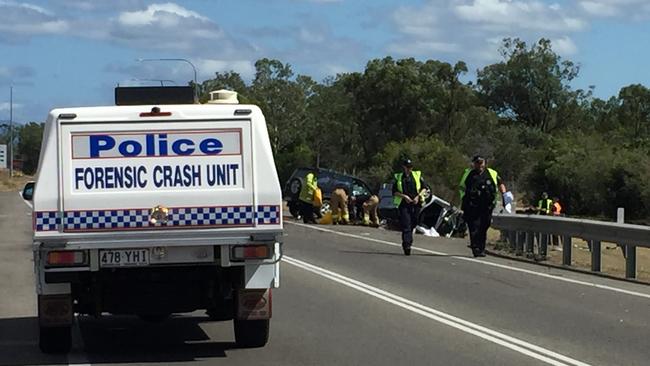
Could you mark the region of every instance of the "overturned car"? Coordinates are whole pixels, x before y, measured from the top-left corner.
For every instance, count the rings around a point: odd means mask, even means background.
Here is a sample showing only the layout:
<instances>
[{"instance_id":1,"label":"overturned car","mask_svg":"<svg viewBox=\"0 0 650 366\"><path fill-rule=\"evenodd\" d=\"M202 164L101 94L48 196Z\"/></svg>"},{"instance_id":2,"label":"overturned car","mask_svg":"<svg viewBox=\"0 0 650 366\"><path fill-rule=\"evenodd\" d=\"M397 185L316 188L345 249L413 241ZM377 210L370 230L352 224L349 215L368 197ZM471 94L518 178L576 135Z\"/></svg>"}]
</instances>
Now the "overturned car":
<instances>
[{"instance_id":1,"label":"overturned car","mask_svg":"<svg viewBox=\"0 0 650 366\"><path fill-rule=\"evenodd\" d=\"M430 232L433 228L440 236L451 237L464 237L466 234L467 226L462 216L462 211L448 202L428 192L425 197L424 203L418 215L418 219L417 224L419 231ZM399 212L397 207L393 204L392 184L386 183L381 186L379 194L380 201L379 206L379 216L386 227L399 229Z\"/></svg>"}]
</instances>

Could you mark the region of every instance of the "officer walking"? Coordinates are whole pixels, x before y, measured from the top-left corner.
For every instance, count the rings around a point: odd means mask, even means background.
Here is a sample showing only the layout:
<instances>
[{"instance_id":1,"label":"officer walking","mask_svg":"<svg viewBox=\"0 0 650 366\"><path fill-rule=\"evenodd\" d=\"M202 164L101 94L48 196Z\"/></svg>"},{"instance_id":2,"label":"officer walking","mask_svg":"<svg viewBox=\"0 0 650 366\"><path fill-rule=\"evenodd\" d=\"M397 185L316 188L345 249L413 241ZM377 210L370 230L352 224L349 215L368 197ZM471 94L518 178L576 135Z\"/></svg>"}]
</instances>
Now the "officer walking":
<instances>
[{"instance_id":1,"label":"officer walking","mask_svg":"<svg viewBox=\"0 0 650 366\"><path fill-rule=\"evenodd\" d=\"M496 171L486 166L486 160L482 155L477 155L472 158L473 168L466 169L460 181L459 190L464 218L469 228L470 236L470 245L474 257L484 257L485 253L486 239L487 231L491 224L492 214L500 192L502 196L506 191L505 187Z\"/></svg>"},{"instance_id":2,"label":"officer walking","mask_svg":"<svg viewBox=\"0 0 650 366\"><path fill-rule=\"evenodd\" d=\"M408 256L411 252L411 248L413 241L413 230L417 224L417 218L422 201L421 196L426 190L426 185L422 177L421 171L413 170L413 165L411 160L407 158L402 163L403 171L394 175L395 180L392 188L394 205L398 207L401 227L402 231L402 245L404 254Z\"/></svg>"}]
</instances>

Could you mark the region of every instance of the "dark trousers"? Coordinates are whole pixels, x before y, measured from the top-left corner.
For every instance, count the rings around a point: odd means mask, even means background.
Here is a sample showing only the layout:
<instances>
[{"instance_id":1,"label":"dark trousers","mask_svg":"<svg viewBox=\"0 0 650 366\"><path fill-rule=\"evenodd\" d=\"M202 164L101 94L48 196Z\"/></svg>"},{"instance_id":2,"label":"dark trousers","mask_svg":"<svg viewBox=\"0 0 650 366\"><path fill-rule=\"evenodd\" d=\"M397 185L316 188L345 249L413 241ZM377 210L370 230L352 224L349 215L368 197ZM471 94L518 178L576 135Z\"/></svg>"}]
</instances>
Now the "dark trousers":
<instances>
[{"instance_id":1,"label":"dark trousers","mask_svg":"<svg viewBox=\"0 0 650 366\"><path fill-rule=\"evenodd\" d=\"M485 251L487 231L491 224L492 210L482 210L484 211L465 213L465 219L469 228L470 240L470 244L473 253L482 253Z\"/></svg>"},{"instance_id":2,"label":"dark trousers","mask_svg":"<svg viewBox=\"0 0 650 366\"><path fill-rule=\"evenodd\" d=\"M300 213L303 219L304 224L305 223L315 223L314 214L314 206L310 203L305 202L301 200L300 201Z\"/></svg>"},{"instance_id":3,"label":"dark trousers","mask_svg":"<svg viewBox=\"0 0 650 366\"><path fill-rule=\"evenodd\" d=\"M405 248L411 248L413 241L413 230L417 224L417 217L419 209L419 206L410 204L403 203L398 207L399 211L400 223L402 231L402 246Z\"/></svg>"}]
</instances>

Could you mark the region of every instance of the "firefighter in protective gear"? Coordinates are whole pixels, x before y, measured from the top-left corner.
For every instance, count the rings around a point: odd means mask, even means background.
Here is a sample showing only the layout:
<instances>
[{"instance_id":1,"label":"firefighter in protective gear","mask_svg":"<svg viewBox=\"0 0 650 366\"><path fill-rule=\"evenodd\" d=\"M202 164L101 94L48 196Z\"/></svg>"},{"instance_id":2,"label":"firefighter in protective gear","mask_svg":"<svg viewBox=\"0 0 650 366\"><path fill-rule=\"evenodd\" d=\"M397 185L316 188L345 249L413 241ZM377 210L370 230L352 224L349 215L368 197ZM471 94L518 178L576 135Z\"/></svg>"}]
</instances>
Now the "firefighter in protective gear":
<instances>
[{"instance_id":1,"label":"firefighter in protective gear","mask_svg":"<svg viewBox=\"0 0 650 366\"><path fill-rule=\"evenodd\" d=\"M377 227L379 226L378 207L379 203L379 199L377 195L372 195L369 199L364 202L362 206L364 214L363 217L363 225L369 225Z\"/></svg>"},{"instance_id":2,"label":"firefighter in protective gear","mask_svg":"<svg viewBox=\"0 0 650 366\"><path fill-rule=\"evenodd\" d=\"M487 231L490 226L492 217L492 213L496 205L499 194L505 193L506 189L496 171L486 167L486 159L480 155L477 155L472 158L473 169L466 169L461 179L459 186L459 191L462 204L463 216L468 226L470 235L470 246L475 257L484 257Z\"/></svg>"},{"instance_id":3,"label":"firefighter in protective gear","mask_svg":"<svg viewBox=\"0 0 650 366\"><path fill-rule=\"evenodd\" d=\"M426 185L423 181L421 171L413 170L413 165L411 159L405 159L402 163L403 171L394 175L393 194L393 203L398 207L401 227L402 231L402 246L404 254L408 256L411 254L411 248L413 241L413 231L417 224L417 218L422 202L421 196L426 190Z\"/></svg>"},{"instance_id":4,"label":"firefighter in protective gear","mask_svg":"<svg viewBox=\"0 0 650 366\"><path fill-rule=\"evenodd\" d=\"M348 198L348 194L345 186L341 185L337 185L331 195L330 205L332 213L332 224L349 224Z\"/></svg>"},{"instance_id":5,"label":"firefighter in protective gear","mask_svg":"<svg viewBox=\"0 0 650 366\"><path fill-rule=\"evenodd\" d=\"M316 223L314 216L314 208L313 204L314 196L316 189L318 188L317 183L317 178L313 169L305 177L301 189L299 196L301 206L300 208L301 214L304 223Z\"/></svg>"}]
</instances>

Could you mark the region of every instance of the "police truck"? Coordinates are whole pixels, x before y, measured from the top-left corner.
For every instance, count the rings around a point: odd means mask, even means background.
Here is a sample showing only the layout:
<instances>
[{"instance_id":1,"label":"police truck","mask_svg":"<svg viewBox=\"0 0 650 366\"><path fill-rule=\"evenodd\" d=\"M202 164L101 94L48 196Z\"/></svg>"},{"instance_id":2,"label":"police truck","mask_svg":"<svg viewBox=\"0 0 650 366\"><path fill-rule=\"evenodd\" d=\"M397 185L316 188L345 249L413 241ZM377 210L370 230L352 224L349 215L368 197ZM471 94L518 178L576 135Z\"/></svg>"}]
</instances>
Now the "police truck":
<instances>
[{"instance_id":1,"label":"police truck","mask_svg":"<svg viewBox=\"0 0 650 366\"><path fill-rule=\"evenodd\" d=\"M135 315L146 321L162 321L174 314L204 310L212 320L233 320L236 345L243 347L260 347L268 342L272 310L271 290L279 286L282 234L281 192L264 117L258 106L238 104L236 93L224 90L212 92L206 104L197 104L192 87L119 87L115 90L116 106L53 109L49 114L45 126L36 180L25 187L22 197L33 202L33 247L38 305L39 344L42 351L48 353L68 352L71 347L71 328L77 314L90 316Z\"/></svg>"}]
</instances>

